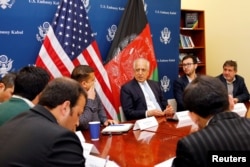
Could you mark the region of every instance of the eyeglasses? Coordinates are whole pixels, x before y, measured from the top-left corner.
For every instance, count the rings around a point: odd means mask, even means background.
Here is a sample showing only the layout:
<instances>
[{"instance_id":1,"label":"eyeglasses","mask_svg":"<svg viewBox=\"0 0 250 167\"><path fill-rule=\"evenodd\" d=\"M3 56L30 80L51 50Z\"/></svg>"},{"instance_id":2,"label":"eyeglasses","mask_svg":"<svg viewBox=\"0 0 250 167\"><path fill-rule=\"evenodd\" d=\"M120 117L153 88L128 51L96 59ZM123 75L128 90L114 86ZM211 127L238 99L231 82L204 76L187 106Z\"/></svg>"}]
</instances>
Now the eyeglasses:
<instances>
[{"instance_id":1,"label":"eyeglasses","mask_svg":"<svg viewBox=\"0 0 250 167\"><path fill-rule=\"evenodd\" d=\"M186 64L182 64L183 67L189 67L195 63L188 63Z\"/></svg>"}]
</instances>

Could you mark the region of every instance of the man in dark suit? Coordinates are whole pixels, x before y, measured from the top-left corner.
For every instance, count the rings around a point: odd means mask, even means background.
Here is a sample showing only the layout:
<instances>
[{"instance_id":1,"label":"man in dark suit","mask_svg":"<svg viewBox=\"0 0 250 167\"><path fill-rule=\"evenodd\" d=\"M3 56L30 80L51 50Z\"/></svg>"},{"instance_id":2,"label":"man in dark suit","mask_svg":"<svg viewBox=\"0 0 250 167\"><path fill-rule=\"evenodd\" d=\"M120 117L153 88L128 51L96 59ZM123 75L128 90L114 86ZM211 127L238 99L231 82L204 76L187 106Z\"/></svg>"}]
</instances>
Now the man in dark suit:
<instances>
[{"instance_id":1,"label":"man in dark suit","mask_svg":"<svg viewBox=\"0 0 250 167\"><path fill-rule=\"evenodd\" d=\"M218 76L217 76L224 84L227 89L228 93L232 95L234 99L234 103L245 102L249 101L249 93L247 88L243 77L237 74L237 65L236 61L231 60L227 60L223 65L223 73Z\"/></svg>"},{"instance_id":2,"label":"man in dark suit","mask_svg":"<svg viewBox=\"0 0 250 167\"><path fill-rule=\"evenodd\" d=\"M85 159L83 156L83 149L79 139L75 133L76 128L79 124L79 117L82 113L86 102L87 94L77 82L69 78L57 78L49 82L41 94L39 102L37 105L26 112L21 113L0 127L0 167L9 166L28 166L33 167L64 166L69 166L80 167L85 166Z\"/></svg>"},{"instance_id":3,"label":"man in dark suit","mask_svg":"<svg viewBox=\"0 0 250 167\"><path fill-rule=\"evenodd\" d=\"M186 110L186 109L183 104L183 93L185 88L192 80L196 78L197 59L195 56L191 55L186 55L188 56L183 57L182 62L182 66L184 74L185 75L183 75L175 80L173 84L173 89L174 97L177 103L177 111L182 111Z\"/></svg>"},{"instance_id":4,"label":"man in dark suit","mask_svg":"<svg viewBox=\"0 0 250 167\"><path fill-rule=\"evenodd\" d=\"M143 58L139 58L134 61L133 67L134 69L134 79L125 84L121 88L120 99L122 108L124 113L127 120L132 120L144 118L151 116L173 116L173 110L172 106L168 105L166 100L163 96L163 92L161 91L159 83L155 81L149 80L148 81L150 65L149 61Z\"/></svg>"},{"instance_id":5,"label":"man in dark suit","mask_svg":"<svg viewBox=\"0 0 250 167\"><path fill-rule=\"evenodd\" d=\"M225 152L229 150L228 158L230 155L234 157L241 156L246 156L249 152L245 152L245 155L237 155L236 151L250 151L250 120L246 118L240 117L237 113L229 111L233 102L232 96L228 94L226 88L218 78L207 76L199 76L191 82L186 88L183 95L184 104L190 112L190 118L199 126L199 130L179 140L177 145L176 156L173 162L173 167L196 167L217 166L226 164L224 163L220 163L212 162L212 157L213 155L222 157ZM234 163L235 167L238 163ZM209 151L214 151L213 153Z\"/></svg>"}]
</instances>

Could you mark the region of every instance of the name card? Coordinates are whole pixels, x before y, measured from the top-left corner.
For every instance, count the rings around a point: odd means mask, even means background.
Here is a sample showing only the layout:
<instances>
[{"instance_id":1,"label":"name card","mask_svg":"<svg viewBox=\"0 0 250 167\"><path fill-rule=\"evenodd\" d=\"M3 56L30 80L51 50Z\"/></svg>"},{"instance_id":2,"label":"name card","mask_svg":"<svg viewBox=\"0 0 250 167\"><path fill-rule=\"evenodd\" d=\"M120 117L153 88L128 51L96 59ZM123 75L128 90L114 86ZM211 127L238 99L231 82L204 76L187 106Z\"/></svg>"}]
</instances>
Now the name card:
<instances>
[{"instance_id":1,"label":"name card","mask_svg":"<svg viewBox=\"0 0 250 167\"><path fill-rule=\"evenodd\" d=\"M153 127L158 125L158 122L154 116L150 117L149 117L142 119L136 121L134 126L133 129L133 130L137 130L138 129L142 130Z\"/></svg>"},{"instance_id":2,"label":"name card","mask_svg":"<svg viewBox=\"0 0 250 167\"><path fill-rule=\"evenodd\" d=\"M244 103L237 103L234 105L234 109L232 111L237 113L239 116L244 117L245 117L247 110L247 109Z\"/></svg>"},{"instance_id":3,"label":"name card","mask_svg":"<svg viewBox=\"0 0 250 167\"><path fill-rule=\"evenodd\" d=\"M185 111L176 112L176 116L178 120L177 128L186 126L193 125L194 123L190 117L189 115L189 111L187 110Z\"/></svg>"}]
</instances>

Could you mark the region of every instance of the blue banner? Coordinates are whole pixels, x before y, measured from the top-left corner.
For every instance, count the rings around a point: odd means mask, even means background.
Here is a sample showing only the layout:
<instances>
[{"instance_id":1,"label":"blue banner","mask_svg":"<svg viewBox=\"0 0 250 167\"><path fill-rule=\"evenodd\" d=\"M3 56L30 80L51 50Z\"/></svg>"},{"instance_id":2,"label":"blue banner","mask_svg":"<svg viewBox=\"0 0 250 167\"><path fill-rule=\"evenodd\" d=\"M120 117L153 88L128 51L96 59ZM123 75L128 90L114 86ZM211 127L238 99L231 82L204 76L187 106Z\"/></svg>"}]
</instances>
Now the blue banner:
<instances>
[{"instance_id":1,"label":"blue banner","mask_svg":"<svg viewBox=\"0 0 250 167\"><path fill-rule=\"evenodd\" d=\"M173 92L172 88L173 82L178 76L178 72L179 58L178 59L179 51L179 47L180 13L180 0L170 0L166 1L158 0L144 0L147 5L147 15L151 30L154 47L156 58L157 58L159 74L159 80L161 84L162 89L165 93L166 98L173 98Z\"/></svg>"},{"instance_id":2,"label":"blue banner","mask_svg":"<svg viewBox=\"0 0 250 167\"><path fill-rule=\"evenodd\" d=\"M53 18L60 0L26 0L21 1L9 0L9 1L0 1L0 45L0 74L1 76L10 71L15 71L28 64L34 64L48 28ZM179 41L180 0L170 0L166 1L158 0L144 0L144 8L147 15L151 30L155 53L158 62L159 78L166 97L173 98L172 87L173 80L178 77L179 51L178 45ZM92 29L100 50L103 60L106 60L107 55L117 28L121 17L127 2L126 0L82 0L87 11Z\"/></svg>"},{"instance_id":3,"label":"blue banner","mask_svg":"<svg viewBox=\"0 0 250 167\"><path fill-rule=\"evenodd\" d=\"M46 0L27 0L19 1L12 0L8 1L0 1L0 22L1 20L0 29L0 41L1 45L0 52L0 75L4 75L7 71L15 71L26 65L30 64L34 64L43 40L44 36L46 32L46 28L51 22L55 13L57 5L59 4L59 0L48 1Z\"/></svg>"}]
</instances>

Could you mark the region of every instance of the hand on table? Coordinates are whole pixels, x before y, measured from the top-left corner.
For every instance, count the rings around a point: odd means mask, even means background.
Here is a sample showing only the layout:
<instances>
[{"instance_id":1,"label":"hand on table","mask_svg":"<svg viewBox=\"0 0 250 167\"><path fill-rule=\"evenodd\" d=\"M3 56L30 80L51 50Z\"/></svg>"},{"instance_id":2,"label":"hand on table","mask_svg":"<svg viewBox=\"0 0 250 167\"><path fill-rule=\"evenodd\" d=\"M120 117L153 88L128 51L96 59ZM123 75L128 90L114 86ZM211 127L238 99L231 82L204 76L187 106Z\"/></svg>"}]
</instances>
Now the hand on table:
<instances>
[{"instance_id":1,"label":"hand on table","mask_svg":"<svg viewBox=\"0 0 250 167\"><path fill-rule=\"evenodd\" d=\"M165 112L166 117L172 117L174 115L174 111L172 106L171 105L167 105L164 111L162 112Z\"/></svg>"},{"instance_id":2,"label":"hand on table","mask_svg":"<svg viewBox=\"0 0 250 167\"><path fill-rule=\"evenodd\" d=\"M156 110L151 110L147 111L147 115L148 117L151 116L156 116L157 117L166 115L165 114L165 112L163 112L160 110L154 109Z\"/></svg>"},{"instance_id":3,"label":"hand on table","mask_svg":"<svg viewBox=\"0 0 250 167\"><path fill-rule=\"evenodd\" d=\"M105 121L104 124L106 126L114 124L118 124L118 121L109 119Z\"/></svg>"}]
</instances>

